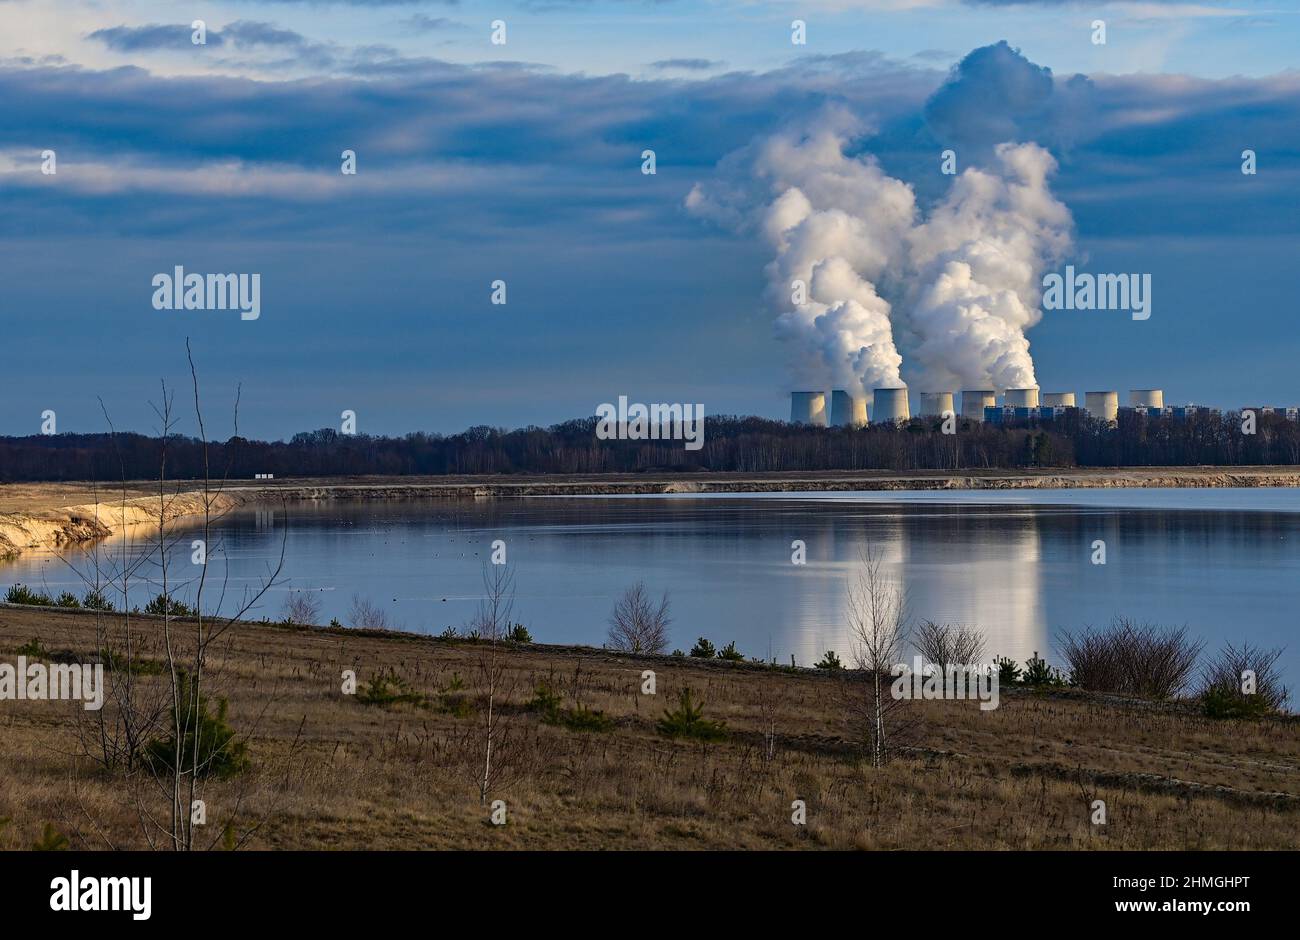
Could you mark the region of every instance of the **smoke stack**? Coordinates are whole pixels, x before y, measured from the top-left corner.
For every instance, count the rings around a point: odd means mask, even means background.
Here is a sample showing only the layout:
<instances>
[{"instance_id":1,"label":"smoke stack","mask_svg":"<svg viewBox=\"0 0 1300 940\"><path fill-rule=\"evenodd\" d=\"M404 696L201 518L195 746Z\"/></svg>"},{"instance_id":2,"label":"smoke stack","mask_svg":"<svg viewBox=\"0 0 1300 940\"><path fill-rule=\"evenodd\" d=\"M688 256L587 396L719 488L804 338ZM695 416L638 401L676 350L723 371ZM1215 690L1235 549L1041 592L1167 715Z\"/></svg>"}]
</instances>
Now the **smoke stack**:
<instances>
[{"instance_id":1,"label":"smoke stack","mask_svg":"<svg viewBox=\"0 0 1300 940\"><path fill-rule=\"evenodd\" d=\"M983 422L985 406L996 406L996 392L992 390L963 390L961 394L962 398L962 417Z\"/></svg>"},{"instance_id":2,"label":"smoke stack","mask_svg":"<svg viewBox=\"0 0 1300 940\"><path fill-rule=\"evenodd\" d=\"M863 397L850 395L847 391L837 389L832 391L831 415L830 420L831 425L838 426L860 427L866 425L868 421L867 410L867 400Z\"/></svg>"},{"instance_id":3,"label":"smoke stack","mask_svg":"<svg viewBox=\"0 0 1300 940\"><path fill-rule=\"evenodd\" d=\"M1118 391L1096 391L1085 393L1085 408L1092 417L1112 422L1117 420L1118 408Z\"/></svg>"},{"instance_id":4,"label":"smoke stack","mask_svg":"<svg viewBox=\"0 0 1300 940\"><path fill-rule=\"evenodd\" d=\"M908 391L906 387L873 389L874 404L872 410L875 423L896 423L908 420L910 416L908 400Z\"/></svg>"},{"instance_id":5,"label":"smoke stack","mask_svg":"<svg viewBox=\"0 0 1300 940\"><path fill-rule=\"evenodd\" d=\"M1148 408L1163 409L1164 405L1163 398L1163 391L1159 389L1138 389L1130 391L1130 405L1134 407L1144 406Z\"/></svg>"},{"instance_id":6,"label":"smoke stack","mask_svg":"<svg viewBox=\"0 0 1300 940\"><path fill-rule=\"evenodd\" d=\"M1043 396L1043 403L1045 406L1058 407L1076 407L1076 396L1074 392L1058 392L1056 393L1045 393Z\"/></svg>"},{"instance_id":7,"label":"smoke stack","mask_svg":"<svg viewBox=\"0 0 1300 940\"><path fill-rule=\"evenodd\" d=\"M825 394L819 391L796 391L791 393L791 423L818 426L826 426Z\"/></svg>"},{"instance_id":8,"label":"smoke stack","mask_svg":"<svg viewBox=\"0 0 1300 940\"><path fill-rule=\"evenodd\" d=\"M1035 408L1039 406L1039 389L1035 387L1017 389L1006 389L1004 404L1013 407L1020 407Z\"/></svg>"},{"instance_id":9,"label":"smoke stack","mask_svg":"<svg viewBox=\"0 0 1300 940\"><path fill-rule=\"evenodd\" d=\"M931 393L922 393L920 397L920 414L928 416L941 416L946 412L955 412L952 392L933 392Z\"/></svg>"}]
</instances>

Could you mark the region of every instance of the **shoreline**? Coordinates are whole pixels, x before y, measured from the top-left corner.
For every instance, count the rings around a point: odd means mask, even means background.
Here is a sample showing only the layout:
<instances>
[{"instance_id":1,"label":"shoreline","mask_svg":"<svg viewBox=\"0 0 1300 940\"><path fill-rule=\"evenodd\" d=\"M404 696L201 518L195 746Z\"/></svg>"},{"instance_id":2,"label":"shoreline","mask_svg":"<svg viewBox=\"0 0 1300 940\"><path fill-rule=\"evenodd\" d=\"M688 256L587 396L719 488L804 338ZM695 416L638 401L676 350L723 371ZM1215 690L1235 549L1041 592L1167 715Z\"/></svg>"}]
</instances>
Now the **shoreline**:
<instances>
[{"instance_id":1,"label":"shoreline","mask_svg":"<svg viewBox=\"0 0 1300 940\"><path fill-rule=\"evenodd\" d=\"M678 473L489 476L288 478L272 481L225 482L221 491L211 494L210 512L220 514L248 503L274 500L483 499L540 496L593 496L872 491L999 491L1027 489L1206 488L1300 488L1300 466L1239 467L1078 468L1034 470L837 471L749 473ZM91 483L0 484L0 558L15 557L27 550L53 548L105 538L132 526L158 524L157 493L148 494L149 481L127 484L126 491L140 494L124 499L94 501L101 491ZM175 490L167 495L167 522L204 513L203 493L174 480Z\"/></svg>"}]
</instances>

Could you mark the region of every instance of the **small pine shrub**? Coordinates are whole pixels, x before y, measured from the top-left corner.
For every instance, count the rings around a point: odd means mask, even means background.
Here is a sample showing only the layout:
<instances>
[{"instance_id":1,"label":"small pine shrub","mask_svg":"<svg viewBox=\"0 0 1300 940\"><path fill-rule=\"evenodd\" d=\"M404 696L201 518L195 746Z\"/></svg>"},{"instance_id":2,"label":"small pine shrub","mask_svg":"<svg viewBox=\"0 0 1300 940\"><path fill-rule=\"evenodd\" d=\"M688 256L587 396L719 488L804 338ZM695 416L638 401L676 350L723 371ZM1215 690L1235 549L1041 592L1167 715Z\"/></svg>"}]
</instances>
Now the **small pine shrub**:
<instances>
[{"instance_id":1,"label":"small pine shrub","mask_svg":"<svg viewBox=\"0 0 1300 940\"><path fill-rule=\"evenodd\" d=\"M198 611L183 602L171 598L166 595L160 594L146 605L144 612L150 615L180 617L198 617Z\"/></svg>"},{"instance_id":2,"label":"small pine shrub","mask_svg":"<svg viewBox=\"0 0 1300 940\"><path fill-rule=\"evenodd\" d=\"M1022 680L1024 684L1032 686L1058 686L1066 684L1059 670L1051 666L1035 652L1034 656L1027 660L1025 672Z\"/></svg>"},{"instance_id":3,"label":"small pine shrub","mask_svg":"<svg viewBox=\"0 0 1300 940\"><path fill-rule=\"evenodd\" d=\"M1017 663L1013 660L1007 657L997 657L994 661L998 668L999 680L999 685L1011 685L1019 683L1022 671Z\"/></svg>"},{"instance_id":4,"label":"small pine shrub","mask_svg":"<svg viewBox=\"0 0 1300 940\"><path fill-rule=\"evenodd\" d=\"M843 669L843 664L835 652L828 650L820 661L814 664L815 668L831 671L838 671Z\"/></svg>"},{"instance_id":5,"label":"small pine shrub","mask_svg":"<svg viewBox=\"0 0 1300 940\"><path fill-rule=\"evenodd\" d=\"M726 730L723 723L703 718L703 703L695 703L689 688L685 688L679 695L678 707L666 709L664 715L657 724L658 733L671 738L683 737L706 741L718 741L725 738Z\"/></svg>"},{"instance_id":6,"label":"small pine shrub","mask_svg":"<svg viewBox=\"0 0 1300 940\"><path fill-rule=\"evenodd\" d=\"M735 641L731 641L727 646L722 649L717 651L717 657L727 661L744 662L744 655L737 650Z\"/></svg>"},{"instance_id":7,"label":"small pine shrub","mask_svg":"<svg viewBox=\"0 0 1300 940\"><path fill-rule=\"evenodd\" d=\"M77 597L70 592L64 591L54 600L54 606L65 608L80 608L81 604Z\"/></svg>"},{"instance_id":8,"label":"small pine shrub","mask_svg":"<svg viewBox=\"0 0 1300 940\"><path fill-rule=\"evenodd\" d=\"M689 657L710 659L716 657L716 650L712 643L704 637L700 637L689 653Z\"/></svg>"},{"instance_id":9,"label":"small pine shrub","mask_svg":"<svg viewBox=\"0 0 1300 940\"><path fill-rule=\"evenodd\" d=\"M82 607L86 609L107 612L111 612L115 610L113 603L107 599L103 592L95 589L91 589L86 592L81 601Z\"/></svg>"},{"instance_id":10,"label":"small pine shrub","mask_svg":"<svg viewBox=\"0 0 1300 940\"><path fill-rule=\"evenodd\" d=\"M335 629L341 629L343 626L339 620L335 617L336 618L331 618L329 625L330 628Z\"/></svg>"},{"instance_id":11,"label":"small pine shrub","mask_svg":"<svg viewBox=\"0 0 1300 940\"><path fill-rule=\"evenodd\" d=\"M16 583L7 590L5 597L5 602L10 604L44 606L53 606L53 602L48 594L34 591L20 583Z\"/></svg>"},{"instance_id":12,"label":"small pine shrub","mask_svg":"<svg viewBox=\"0 0 1300 940\"><path fill-rule=\"evenodd\" d=\"M44 826L42 837L32 845L32 849L36 851L66 851L69 847L69 842L66 836L54 828L53 824L47 822Z\"/></svg>"},{"instance_id":13,"label":"small pine shrub","mask_svg":"<svg viewBox=\"0 0 1300 940\"><path fill-rule=\"evenodd\" d=\"M385 707L403 703L418 705L424 704L424 696L412 689L407 681L390 670L384 670L369 679L365 687L357 693L357 700L363 704Z\"/></svg>"},{"instance_id":14,"label":"small pine shrub","mask_svg":"<svg viewBox=\"0 0 1300 940\"><path fill-rule=\"evenodd\" d=\"M49 649L45 648L38 638L34 638L18 648L18 655L36 659L49 660L52 655Z\"/></svg>"},{"instance_id":15,"label":"small pine shrub","mask_svg":"<svg viewBox=\"0 0 1300 940\"><path fill-rule=\"evenodd\" d=\"M507 636L509 641L517 643L533 643L533 637L523 624L515 623Z\"/></svg>"},{"instance_id":16,"label":"small pine shrub","mask_svg":"<svg viewBox=\"0 0 1300 940\"><path fill-rule=\"evenodd\" d=\"M597 710L591 709L581 705L577 705L572 709L564 712L560 722L569 730L577 732L583 732L606 733L613 730L615 723L614 719Z\"/></svg>"},{"instance_id":17,"label":"small pine shrub","mask_svg":"<svg viewBox=\"0 0 1300 940\"><path fill-rule=\"evenodd\" d=\"M172 708L172 735L166 739L155 739L148 744L143 755L144 762L154 773L171 773L178 748L174 730L177 725L185 732L180 745L180 772L193 773L200 778L214 777L225 780L245 770L249 763L246 743L236 740L236 732L227 722L228 700L219 698L216 715L210 713L208 700L201 695L195 696L192 691L191 679L186 673L180 673L178 694L179 708Z\"/></svg>"},{"instance_id":18,"label":"small pine shrub","mask_svg":"<svg viewBox=\"0 0 1300 940\"><path fill-rule=\"evenodd\" d=\"M562 701L560 696L545 683L539 683L535 688L533 698L525 705L529 710L538 714L543 722L547 724L559 724Z\"/></svg>"},{"instance_id":19,"label":"small pine shrub","mask_svg":"<svg viewBox=\"0 0 1300 940\"><path fill-rule=\"evenodd\" d=\"M1272 711L1265 699L1257 695L1244 695L1234 689L1218 687L1205 689L1201 696L1201 705L1203 713L1206 717L1216 719L1254 719L1268 716Z\"/></svg>"}]
</instances>

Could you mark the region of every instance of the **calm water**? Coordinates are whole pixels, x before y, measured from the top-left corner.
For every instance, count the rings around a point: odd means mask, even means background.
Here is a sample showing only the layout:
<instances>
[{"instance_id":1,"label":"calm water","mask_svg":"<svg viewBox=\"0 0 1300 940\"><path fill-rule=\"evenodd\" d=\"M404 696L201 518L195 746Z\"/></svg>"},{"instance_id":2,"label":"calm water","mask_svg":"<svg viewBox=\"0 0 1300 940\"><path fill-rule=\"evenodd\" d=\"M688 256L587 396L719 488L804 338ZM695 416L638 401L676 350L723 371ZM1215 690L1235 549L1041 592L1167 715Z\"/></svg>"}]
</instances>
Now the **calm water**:
<instances>
[{"instance_id":1,"label":"calm water","mask_svg":"<svg viewBox=\"0 0 1300 940\"><path fill-rule=\"evenodd\" d=\"M1300 650L1296 627L1300 598L1300 490L1101 490L982 493L830 493L660 497L527 498L471 502L409 501L301 503L229 514L214 535L209 577L224 578L228 566L232 596L273 568L286 538L284 578L253 616L280 617L288 590L311 590L320 598L324 618L346 619L355 594L383 606L393 626L432 633L469 620L481 594L481 568L495 539L504 539L517 582L515 613L538 641L601 644L610 608L623 588L639 579L672 597L672 643L685 651L702 634L720 646L734 639L745 654L810 664L829 648L847 654L843 595L861 549L869 543L884 556L888 573L907 589L915 617L981 626L991 653L1023 660L1037 650L1051 655L1058 630L1105 624L1116 614L1187 626L1213 648L1227 640L1288 647L1281 661L1290 687L1300 686ZM51 555L33 555L0 567L0 587L13 581L80 593L84 586L66 564ZM173 578L193 578L188 534L173 563ZM1107 542L1107 565L1089 562L1094 539ZM791 542L806 542L807 565L791 565ZM85 570L91 556L83 552L68 559ZM141 604L158 589L145 587L132 602Z\"/></svg>"}]
</instances>

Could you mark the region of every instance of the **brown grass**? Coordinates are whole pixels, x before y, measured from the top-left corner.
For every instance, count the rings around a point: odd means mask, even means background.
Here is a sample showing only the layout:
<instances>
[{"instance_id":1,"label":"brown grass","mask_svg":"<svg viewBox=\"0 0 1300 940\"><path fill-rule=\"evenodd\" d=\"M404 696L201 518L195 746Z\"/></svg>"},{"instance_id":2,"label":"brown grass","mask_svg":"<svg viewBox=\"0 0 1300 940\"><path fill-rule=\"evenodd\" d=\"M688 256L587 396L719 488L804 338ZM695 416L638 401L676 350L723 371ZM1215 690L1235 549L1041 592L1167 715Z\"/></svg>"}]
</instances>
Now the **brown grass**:
<instances>
[{"instance_id":1,"label":"brown grass","mask_svg":"<svg viewBox=\"0 0 1300 940\"><path fill-rule=\"evenodd\" d=\"M1293 848L1300 840L1300 727L1295 720L1214 723L1183 707L1065 692L1049 694L1003 690L1001 708L981 713L973 703L916 702L921 728L909 751L882 770L863 766L836 715L834 678L807 672L557 647L512 647L507 654L509 694L504 710L508 738L499 752L518 778L493 796L508 802L509 825L491 826L474 780L481 771L477 714L458 718L444 703L477 696L476 645L407 635L239 626L214 662L210 694L228 697L232 725L250 733L255 769L237 781L211 784L206 791L212 842L240 789L247 789L238 825L269 817L248 842L250 847L317 849L513 848L518 849L643 848L1028 849L1035 848L1194 849ZM29 848L48 821L68 835L74 848L146 846L123 780L76 757L73 703L2 701L0 705L0 820L0 848ZM14 662L17 648L35 636L49 649L92 650L94 617L0 607L0 662ZM725 721L732 734L717 745L666 740L654 724L686 684L706 703L706 717ZM617 719L610 733L581 733L546 724L524 707L539 682ZM341 671L355 668L361 682L388 669L426 697L431 705L369 706L339 691ZM765 761L761 702L775 701L776 755ZM1091 800L1106 800L1108 825L1089 823ZM790 803L807 801L808 826L792 826ZM657 671L657 696L641 695L641 672ZM450 692L455 674L466 684L462 693ZM144 632L157 631L158 621L140 620ZM301 727L301 747L289 755Z\"/></svg>"}]
</instances>

